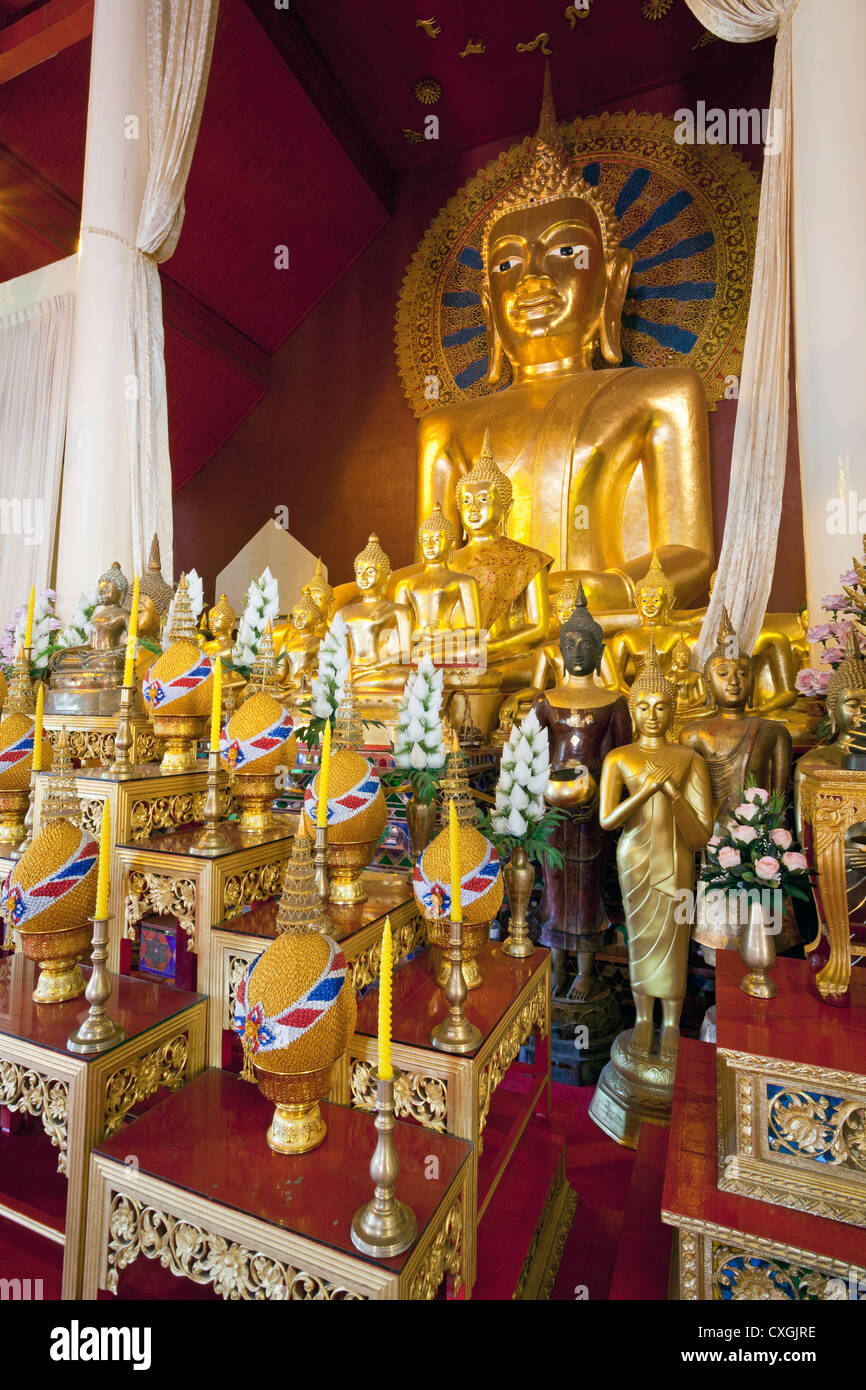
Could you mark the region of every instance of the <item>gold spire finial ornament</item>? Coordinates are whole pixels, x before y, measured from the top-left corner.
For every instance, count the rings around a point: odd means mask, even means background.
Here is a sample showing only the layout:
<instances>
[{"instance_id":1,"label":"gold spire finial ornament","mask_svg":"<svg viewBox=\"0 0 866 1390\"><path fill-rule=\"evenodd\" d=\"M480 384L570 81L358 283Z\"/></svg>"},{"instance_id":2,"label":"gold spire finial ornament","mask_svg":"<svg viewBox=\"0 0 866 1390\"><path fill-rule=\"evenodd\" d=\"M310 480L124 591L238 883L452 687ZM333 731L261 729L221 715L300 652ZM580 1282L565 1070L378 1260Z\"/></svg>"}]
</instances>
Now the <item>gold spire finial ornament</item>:
<instances>
[{"instance_id":1,"label":"gold spire finial ornament","mask_svg":"<svg viewBox=\"0 0 866 1390\"><path fill-rule=\"evenodd\" d=\"M367 546L355 557L354 566L356 572L372 565L378 570L386 581L391 575L391 567L389 558L382 548L375 532L369 535Z\"/></svg>"},{"instance_id":2,"label":"gold spire finial ornament","mask_svg":"<svg viewBox=\"0 0 866 1390\"><path fill-rule=\"evenodd\" d=\"M65 819L80 828L81 809L65 724L61 729L54 751L52 770L54 774L46 784L40 812L40 827L55 819Z\"/></svg>"},{"instance_id":3,"label":"gold spire finial ornament","mask_svg":"<svg viewBox=\"0 0 866 1390\"><path fill-rule=\"evenodd\" d=\"M503 522L510 510L513 496L513 490L511 482L507 475L500 469L495 460L491 445L489 429L485 429L481 453L461 482L461 486L466 484L487 483L495 486L501 503L501 511Z\"/></svg>"},{"instance_id":4,"label":"gold spire finial ornament","mask_svg":"<svg viewBox=\"0 0 866 1390\"><path fill-rule=\"evenodd\" d=\"M13 668L3 715L15 713L32 714L35 709L35 697L30 675L29 653L21 645Z\"/></svg>"},{"instance_id":5,"label":"gold spire finial ornament","mask_svg":"<svg viewBox=\"0 0 866 1390\"><path fill-rule=\"evenodd\" d=\"M152 542L146 571L140 578L140 594L149 598L160 615L164 617L168 610L172 596L172 587L162 576L159 538L155 532Z\"/></svg>"},{"instance_id":6,"label":"gold spire finial ornament","mask_svg":"<svg viewBox=\"0 0 866 1390\"><path fill-rule=\"evenodd\" d=\"M338 940L341 933L325 910L318 890L311 842L306 829L304 818L300 817L298 828L293 841L291 853L284 870L281 895L276 920L277 933L315 931Z\"/></svg>"},{"instance_id":7,"label":"gold spire finial ornament","mask_svg":"<svg viewBox=\"0 0 866 1390\"><path fill-rule=\"evenodd\" d=\"M590 205L598 220L605 258L620 246L620 229L614 210L572 165L562 132L557 122L553 99L550 66L548 61L545 65L544 89L538 130L531 142L522 177L500 200L486 225L483 238L483 256L485 271L487 270L492 228L508 213L565 198L581 199Z\"/></svg>"},{"instance_id":8,"label":"gold spire finial ornament","mask_svg":"<svg viewBox=\"0 0 866 1390\"><path fill-rule=\"evenodd\" d=\"M633 715L635 703L640 693L655 693L668 696L674 705L676 700L676 685L665 674L652 638L651 638L643 665L629 692L629 705Z\"/></svg>"},{"instance_id":9,"label":"gold spire finial ornament","mask_svg":"<svg viewBox=\"0 0 866 1390\"><path fill-rule=\"evenodd\" d=\"M446 764L440 785L439 820L442 825L448 825L450 801L454 801L458 823L462 825L477 825L478 811L469 780L468 763L460 745L457 732L452 726L450 732L450 750L447 755Z\"/></svg>"},{"instance_id":10,"label":"gold spire finial ornament","mask_svg":"<svg viewBox=\"0 0 866 1390\"><path fill-rule=\"evenodd\" d=\"M364 745L364 724L360 716L357 699L353 687L351 662L347 672L341 700L337 710L334 724L332 746L333 750L342 749L357 750Z\"/></svg>"},{"instance_id":11,"label":"gold spire finial ornament","mask_svg":"<svg viewBox=\"0 0 866 1390\"><path fill-rule=\"evenodd\" d=\"M425 534L444 534L452 547L456 542L456 533L453 525L443 512L441 505L437 502L432 511L419 528L419 537Z\"/></svg>"},{"instance_id":12,"label":"gold spire finial ornament","mask_svg":"<svg viewBox=\"0 0 866 1390\"><path fill-rule=\"evenodd\" d=\"M182 573L175 596L174 608L169 635L169 645L181 640L185 640L197 643L198 632L192 612L185 573Z\"/></svg>"},{"instance_id":13,"label":"gold spire finial ornament","mask_svg":"<svg viewBox=\"0 0 866 1390\"><path fill-rule=\"evenodd\" d=\"M285 692L277 677L277 664L274 644L272 619L268 619L261 637L254 664L249 678L249 693L260 691L282 703Z\"/></svg>"},{"instance_id":14,"label":"gold spire finial ornament","mask_svg":"<svg viewBox=\"0 0 866 1390\"><path fill-rule=\"evenodd\" d=\"M658 556L658 552L654 549L652 553L651 565L645 575L635 586L635 591L637 595L646 590L661 590L667 601L668 607L672 607L676 598L676 587L665 573Z\"/></svg>"}]
</instances>

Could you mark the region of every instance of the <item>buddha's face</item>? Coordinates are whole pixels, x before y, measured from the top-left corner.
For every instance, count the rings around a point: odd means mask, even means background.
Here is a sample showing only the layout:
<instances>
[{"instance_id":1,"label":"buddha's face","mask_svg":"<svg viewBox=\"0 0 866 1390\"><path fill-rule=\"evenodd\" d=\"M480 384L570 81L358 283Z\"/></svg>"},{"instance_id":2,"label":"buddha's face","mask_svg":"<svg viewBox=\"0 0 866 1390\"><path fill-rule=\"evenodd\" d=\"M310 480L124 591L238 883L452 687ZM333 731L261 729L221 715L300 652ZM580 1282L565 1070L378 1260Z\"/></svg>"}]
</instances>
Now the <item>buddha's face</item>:
<instances>
[{"instance_id":1,"label":"buddha's face","mask_svg":"<svg viewBox=\"0 0 866 1390\"><path fill-rule=\"evenodd\" d=\"M420 532L420 539L422 555L425 562L435 564L446 564L451 550L451 543L448 533L443 529L439 530L425 530Z\"/></svg>"},{"instance_id":2,"label":"buddha's face","mask_svg":"<svg viewBox=\"0 0 866 1390\"><path fill-rule=\"evenodd\" d=\"M488 256L488 288L484 306L488 316L488 328L495 332L509 361L516 367L531 367L581 356L598 336L612 267L605 262L599 221L591 205L577 196L506 213L491 229Z\"/></svg>"},{"instance_id":3,"label":"buddha's face","mask_svg":"<svg viewBox=\"0 0 866 1390\"><path fill-rule=\"evenodd\" d=\"M666 592L661 588L654 588L644 587L637 591L637 609L642 622L656 624L664 622L668 614L669 602Z\"/></svg>"},{"instance_id":4,"label":"buddha's face","mask_svg":"<svg viewBox=\"0 0 866 1390\"><path fill-rule=\"evenodd\" d=\"M600 668L603 649L589 634L581 634L573 632L564 632L561 637L561 649L564 667L569 674L584 676Z\"/></svg>"},{"instance_id":5,"label":"buddha's face","mask_svg":"<svg viewBox=\"0 0 866 1390\"><path fill-rule=\"evenodd\" d=\"M112 580L106 577L101 577L98 583L98 591L100 603L106 606L115 605L119 605L120 599L120 593L118 585Z\"/></svg>"},{"instance_id":6,"label":"buddha's face","mask_svg":"<svg viewBox=\"0 0 866 1390\"><path fill-rule=\"evenodd\" d=\"M303 632L308 630L312 627L313 617L312 613L307 605L296 605L291 612L291 621L294 628L299 632Z\"/></svg>"},{"instance_id":7,"label":"buddha's face","mask_svg":"<svg viewBox=\"0 0 866 1390\"><path fill-rule=\"evenodd\" d=\"M356 583L361 593L384 594L386 583L386 579L380 567L370 561L355 565Z\"/></svg>"},{"instance_id":8,"label":"buddha's face","mask_svg":"<svg viewBox=\"0 0 866 1390\"><path fill-rule=\"evenodd\" d=\"M835 708L835 721L837 734L848 734L857 722L858 718L866 719L866 689L844 689L839 692Z\"/></svg>"},{"instance_id":9,"label":"buddha's face","mask_svg":"<svg viewBox=\"0 0 866 1390\"><path fill-rule=\"evenodd\" d=\"M231 621L229 615L216 608L212 608L208 612L207 621L214 640L228 635L231 627Z\"/></svg>"},{"instance_id":10,"label":"buddha's face","mask_svg":"<svg viewBox=\"0 0 866 1390\"><path fill-rule=\"evenodd\" d=\"M707 668L711 692L718 708L723 709L744 709L752 692L753 676L751 659L746 655L736 657L715 657L710 659Z\"/></svg>"},{"instance_id":11,"label":"buddha's face","mask_svg":"<svg viewBox=\"0 0 866 1390\"><path fill-rule=\"evenodd\" d=\"M561 626L565 623L572 612L574 608L574 595L569 596L557 596L551 600L551 606L556 622Z\"/></svg>"},{"instance_id":12,"label":"buddha's face","mask_svg":"<svg viewBox=\"0 0 866 1390\"><path fill-rule=\"evenodd\" d=\"M640 691L633 702L632 713L637 734L649 737L657 737L665 734L669 727L673 716L673 703L669 695L662 692Z\"/></svg>"},{"instance_id":13,"label":"buddha's face","mask_svg":"<svg viewBox=\"0 0 866 1390\"><path fill-rule=\"evenodd\" d=\"M457 500L461 518L464 528L469 535L484 534L492 534L498 527L502 511L501 501L494 483L484 480L469 481L465 478L458 487Z\"/></svg>"},{"instance_id":14,"label":"buddha's face","mask_svg":"<svg viewBox=\"0 0 866 1390\"><path fill-rule=\"evenodd\" d=\"M138 632L140 636L151 637L158 637L160 633L161 617L152 599L147 595L141 594L139 599L138 622Z\"/></svg>"}]
</instances>

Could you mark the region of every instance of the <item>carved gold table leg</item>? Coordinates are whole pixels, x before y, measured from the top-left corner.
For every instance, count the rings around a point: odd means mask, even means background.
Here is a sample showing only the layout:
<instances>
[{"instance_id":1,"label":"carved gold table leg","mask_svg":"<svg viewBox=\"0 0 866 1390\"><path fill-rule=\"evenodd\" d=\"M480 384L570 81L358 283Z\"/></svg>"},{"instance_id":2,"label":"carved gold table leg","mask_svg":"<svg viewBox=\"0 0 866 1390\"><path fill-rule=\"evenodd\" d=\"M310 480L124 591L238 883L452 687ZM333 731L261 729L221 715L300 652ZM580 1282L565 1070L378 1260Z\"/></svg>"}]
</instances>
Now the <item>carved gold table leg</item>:
<instances>
[{"instance_id":1,"label":"carved gold table leg","mask_svg":"<svg viewBox=\"0 0 866 1390\"><path fill-rule=\"evenodd\" d=\"M820 879L820 889L830 953L827 963L815 976L815 985L824 999L844 994L849 986L851 969L850 940L844 849L845 845L845 827L824 827L819 823L815 828L815 856Z\"/></svg>"}]
</instances>

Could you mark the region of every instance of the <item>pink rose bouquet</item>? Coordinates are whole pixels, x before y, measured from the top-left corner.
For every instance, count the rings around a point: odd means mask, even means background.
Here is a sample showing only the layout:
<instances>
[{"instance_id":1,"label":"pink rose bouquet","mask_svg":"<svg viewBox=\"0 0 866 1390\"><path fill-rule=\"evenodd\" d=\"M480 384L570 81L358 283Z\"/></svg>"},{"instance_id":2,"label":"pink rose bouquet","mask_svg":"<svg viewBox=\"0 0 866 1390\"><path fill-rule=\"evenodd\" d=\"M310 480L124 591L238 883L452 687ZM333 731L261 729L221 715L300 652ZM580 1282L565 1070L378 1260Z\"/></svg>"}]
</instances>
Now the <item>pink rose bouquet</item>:
<instances>
[{"instance_id":1,"label":"pink rose bouquet","mask_svg":"<svg viewBox=\"0 0 866 1390\"><path fill-rule=\"evenodd\" d=\"M768 888L781 891L784 895L808 900L810 893L810 871L806 856L801 852L790 831L782 825L784 806L781 796L754 785L754 778L739 792L739 801L723 834L713 837L706 847L700 878L708 890L724 892Z\"/></svg>"}]
</instances>

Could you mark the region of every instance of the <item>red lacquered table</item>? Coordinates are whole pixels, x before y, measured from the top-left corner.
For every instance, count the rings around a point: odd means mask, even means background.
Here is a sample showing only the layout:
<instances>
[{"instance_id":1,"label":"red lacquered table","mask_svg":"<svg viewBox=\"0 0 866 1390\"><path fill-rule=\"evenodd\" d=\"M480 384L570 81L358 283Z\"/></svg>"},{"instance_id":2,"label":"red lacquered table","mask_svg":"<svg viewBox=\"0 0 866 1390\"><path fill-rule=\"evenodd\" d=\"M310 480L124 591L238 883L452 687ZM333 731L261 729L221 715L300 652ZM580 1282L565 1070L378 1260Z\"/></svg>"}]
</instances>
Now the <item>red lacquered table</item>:
<instances>
[{"instance_id":1,"label":"red lacquered table","mask_svg":"<svg viewBox=\"0 0 866 1390\"><path fill-rule=\"evenodd\" d=\"M0 956L0 1195L0 1215L63 1247L63 1298L77 1298L80 1289L89 1152L98 1140L121 1129L130 1111L162 1089L176 1090L203 1067L206 1000L201 995L111 974L112 992L107 1004L108 1014L126 1030L126 1038L101 1055L77 1055L66 1051L67 1037L87 1015L89 1005L83 996L62 1004L36 1005L31 998L39 973L34 963L20 954ZM56 1173L46 1172L45 1149L49 1142L56 1150ZM39 1120L45 1135L18 1126L26 1115ZM81 967L86 978L90 967Z\"/></svg>"},{"instance_id":2,"label":"red lacquered table","mask_svg":"<svg viewBox=\"0 0 866 1390\"><path fill-rule=\"evenodd\" d=\"M862 1298L866 1289L866 1246L863 1232L845 1224L720 1190L717 1185L716 1066L713 1045L684 1039L680 1043L661 1219L678 1230L677 1276L680 1300L746 1299L831 1300ZM719 953L720 961L734 952Z\"/></svg>"},{"instance_id":3,"label":"red lacquered table","mask_svg":"<svg viewBox=\"0 0 866 1390\"><path fill-rule=\"evenodd\" d=\"M394 972L392 1007L392 1054L399 1073L395 1088L396 1114L435 1132L452 1134L472 1140L477 1173L478 1220L482 1217L532 1114L546 1115L549 1106L550 954L542 947L524 960L507 957L496 942L490 944L477 956L483 983L469 993L465 1005L465 1016L481 1030L482 1041L474 1054L456 1055L436 1050L430 1042L432 1030L448 1013L447 1001L434 976L430 949L406 961ZM331 1098L371 1112L374 1107L377 1040L378 988L373 988L359 1001L356 1031L335 1073ZM535 1049L533 1063L519 1064L518 1053L534 1033Z\"/></svg>"},{"instance_id":4,"label":"red lacquered table","mask_svg":"<svg viewBox=\"0 0 866 1390\"><path fill-rule=\"evenodd\" d=\"M719 1140L718 1181L721 1189L860 1226L866 1226L866 1171L863 1146L866 1135L866 971L856 967L850 977L850 1008L842 1012L827 1007L811 988L809 962L780 957L772 973L778 994L771 1000L752 999L739 988L744 968L737 952L720 952L716 963Z\"/></svg>"},{"instance_id":5,"label":"red lacquered table","mask_svg":"<svg viewBox=\"0 0 866 1390\"><path fill-rule=\"evenodd\" d=\"M206 1071L178 1095L152 1108L122 1136L101 1143L92 1156L84 1298L96 1298L98 1289L123 1294L123 1275L140 1257L158 1261L174 1275L210 1289L224 1299L432 1299L446 1277L452 1293L470 1292L474 1280L475 1230L470 1147L466 1142L398 1122L393 1135L400 1163L396 1194L415 1212L419 1231L415 1244L400 1257L381 1261L357 1252L350 1239L352 1216L373 1196L368 1167L377 1136L370 1116L323 1102L321 1109L329 1132L320 1148L298 1157L272 1153L264 1139L274 1108L254 1086L224 1072Z\"/></svg>"},{"instance_id":6,"label":"red lacquered table","mask_svg":"<svg viewBox=\"0 0 866 1390\"><path fill-rule=\"evenodd\" d=\"M362 876L368 900L349 909L330 904L328 910L341 932L341 947L350 967L353 986L358 993L378 977L382 935L386 918L390 915L395 964L420 947L426 941L426 929L404 872L368 869ZM229 1067L236 1038L233 1026L234 1007L237 988L248 966L276 936L277 899L258 903L214 928L210 937L210 959L208 1065Z\"/></svg>"}]
</instances>

